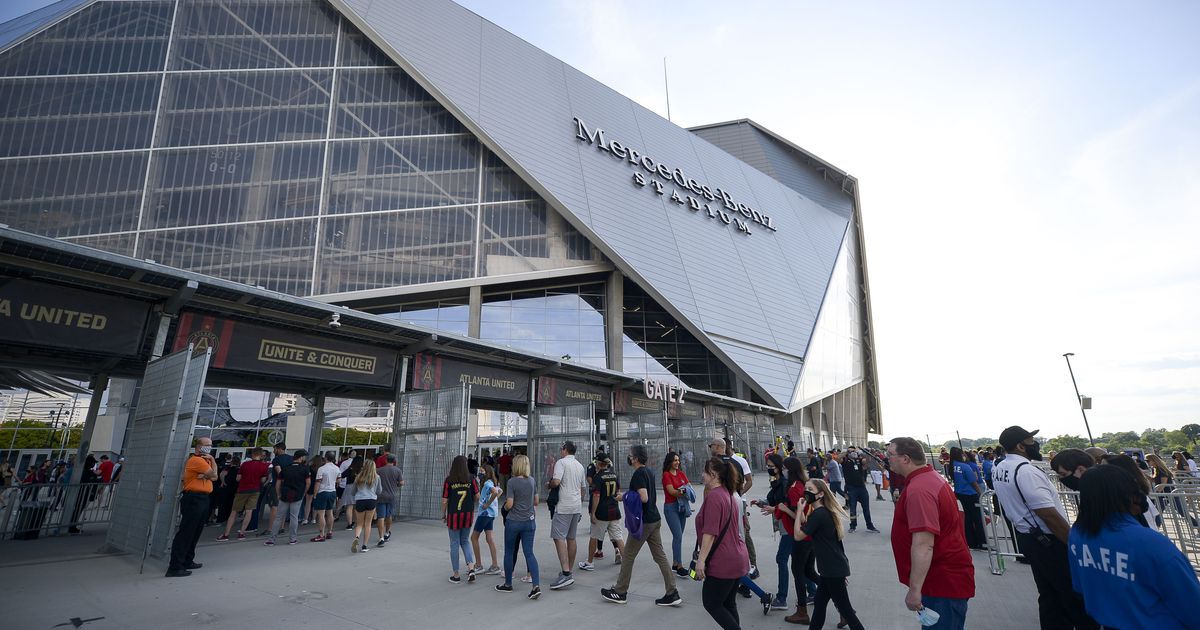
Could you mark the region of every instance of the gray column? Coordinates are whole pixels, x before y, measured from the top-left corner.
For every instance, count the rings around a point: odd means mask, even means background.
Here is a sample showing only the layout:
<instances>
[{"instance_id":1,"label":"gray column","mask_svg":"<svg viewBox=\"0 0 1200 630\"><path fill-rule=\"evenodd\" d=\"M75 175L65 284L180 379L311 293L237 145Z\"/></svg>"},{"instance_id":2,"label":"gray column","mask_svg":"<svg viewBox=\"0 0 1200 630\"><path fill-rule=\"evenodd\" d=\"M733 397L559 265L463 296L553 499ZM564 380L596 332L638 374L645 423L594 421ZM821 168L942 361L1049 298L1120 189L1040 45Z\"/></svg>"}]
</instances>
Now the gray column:
<instances>
[{"instance_id":1,"label":"gray column","mask_svg":"<svg viewBox=\"0 0 1200 630\"><path fill-rule=\"evenodd\" d=\"M620 271L612 271L606 280L605 325L607 366L611 370L623 371L623 276Z\"/></svg>"},{"instance_id":2,"label":"gray column","mask_svg":"<svg viewBox=\"0 0 1200 630\"><path fill-rule=\"evenodd\" d=\"M308 450L310 459L321 452L322 446L324 423L324 408L326 396L323 392L317 394L313 403L311 413L311 423L309 429L309 434L306 444L306 450Z\"/></svg>"},{"instance_id":3,"label":"gray column","mask_svg":"<svg viewBox=\"0 0 1200 630\"><path fill-rule=\"evenodd\" d=\"M477 285L469 288L469 311L468 336L476 338L480 338L482 299L482 287Z\"/></svg>"}]
</instances>

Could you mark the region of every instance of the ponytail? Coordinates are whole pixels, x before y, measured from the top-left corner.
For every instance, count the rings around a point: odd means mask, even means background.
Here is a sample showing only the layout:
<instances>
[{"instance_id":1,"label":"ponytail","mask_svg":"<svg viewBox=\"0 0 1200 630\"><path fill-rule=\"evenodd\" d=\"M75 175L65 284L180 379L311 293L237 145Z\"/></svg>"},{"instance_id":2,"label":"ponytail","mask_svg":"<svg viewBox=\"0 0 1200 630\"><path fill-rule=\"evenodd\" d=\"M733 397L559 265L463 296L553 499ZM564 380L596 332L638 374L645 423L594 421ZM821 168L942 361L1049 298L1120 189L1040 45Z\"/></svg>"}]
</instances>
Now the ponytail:
<instances>
[{"instance_id":1,"label":"ponytail","mask_svg":"<svg viewBox=\"0 0 1200 630\"><path fill-rule=\"evenodd\" d=\"M738 471L734 462L717 457L708 459L705 465L705 469L711 474L715 475L725 489L732 495L738 493L737 482L737 475Z\"/></svg>"}]
</instances>

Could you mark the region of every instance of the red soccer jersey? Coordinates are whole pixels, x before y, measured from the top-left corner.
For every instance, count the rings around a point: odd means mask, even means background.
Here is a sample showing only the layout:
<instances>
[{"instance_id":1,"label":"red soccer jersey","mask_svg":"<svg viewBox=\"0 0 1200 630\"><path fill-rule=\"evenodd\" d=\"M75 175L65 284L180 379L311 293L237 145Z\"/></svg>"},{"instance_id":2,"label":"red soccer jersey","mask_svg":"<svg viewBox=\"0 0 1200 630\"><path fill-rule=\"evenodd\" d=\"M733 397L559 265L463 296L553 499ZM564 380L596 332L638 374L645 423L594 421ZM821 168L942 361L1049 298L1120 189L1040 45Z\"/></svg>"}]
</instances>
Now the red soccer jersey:
<instances>
[{"instance_id":1,"label":"red soccer jersey","mask_svg":"<svg viewBox=\"0 0 1200 630\"><path fill-rule=\"evenodd\" d=\"M476 499L480 490L477 481L473 479L470 483L459 483L451 484L447 478L443 485L443 497L447 502L447 510L446 523L449 529L460 529L472 527Z\"/></svg>"},{"instance_id":2,"label":"red soccer jersey","mask_svg":"<svg viewBox=\"0 0 1200 630\"><path fill-rule=\"evenodd\" d=\"M918 532L931 532L935 537L932 561L921 592L924 596L958 599L967 599L974 596L975 590L973 561L966 543L962 517L953 491L941 476L935 473L932 467L926 466L908 475L905 480L905 486L896 505L891 535L891 541L900 582L908 586L911 569L912 534Z\"/></svg>"}]
</instances>

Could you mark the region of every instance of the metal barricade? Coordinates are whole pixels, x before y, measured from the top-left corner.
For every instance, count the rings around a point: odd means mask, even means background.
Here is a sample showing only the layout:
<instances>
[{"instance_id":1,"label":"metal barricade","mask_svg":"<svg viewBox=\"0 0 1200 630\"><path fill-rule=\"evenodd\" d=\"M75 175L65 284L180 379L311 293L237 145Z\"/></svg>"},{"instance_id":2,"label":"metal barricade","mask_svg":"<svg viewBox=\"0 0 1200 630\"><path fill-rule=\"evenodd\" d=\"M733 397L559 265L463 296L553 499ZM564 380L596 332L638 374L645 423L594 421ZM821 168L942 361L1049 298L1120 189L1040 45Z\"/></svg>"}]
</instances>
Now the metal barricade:
<instances>
[{"instance_id":1,"label":"metal barricade","mask_svg":"<svg viewBox=\"0 0 1200 630\"><path fill-rule=\"evenodd\" d=\"M1157 527L1186 557L1196 572L1200 575L1200 488L1190 486L1167 493L1151 493L1148 498L1159 510ZM1020 553L1015 537L1015 530L998 507L993 489L981 495L979 507L984 523L990 569L993 575L1003 575L1005 571L1005 559L1018 557ZM1068 522L1073 524L1079 515L1078 492L1062 489L1058 492Z\"/></svg>"},{"instance_id":2,"label":"metal barricade","mask_svg":"<svg viewBox=\"0 0 1200 630\"><path fill-rule=\"evenodd\" d=\"M28 484L6 489L0 499L0 539L31 540L44 535L51 536L64 535L85 525L107 524L111 519L112 510L111 501L115 483L88 483L84 484Z\"/></svg>"}]
</instances>

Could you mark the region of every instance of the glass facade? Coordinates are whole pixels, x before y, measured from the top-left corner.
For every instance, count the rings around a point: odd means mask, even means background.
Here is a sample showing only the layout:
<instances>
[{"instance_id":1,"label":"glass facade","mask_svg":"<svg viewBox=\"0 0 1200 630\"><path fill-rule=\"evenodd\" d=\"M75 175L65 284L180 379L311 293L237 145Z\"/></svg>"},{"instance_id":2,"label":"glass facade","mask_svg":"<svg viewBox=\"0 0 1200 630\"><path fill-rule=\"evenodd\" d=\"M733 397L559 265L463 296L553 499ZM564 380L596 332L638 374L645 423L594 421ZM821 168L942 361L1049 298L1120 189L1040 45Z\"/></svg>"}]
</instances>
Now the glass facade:
<instances>
[{"instance_id":1,"label":"glass facade","mask_svg":"<svg viewBox=\"0 0 1200 630\"><path fill-rule=\"evenodd\" d=\"M861 277L858 266L859 257L856 230L849 229L836 262L806 357L801 377L793 402L793 407L804 405L864 381L863 328L861 294Z\"/></svg>"},{"instance_id":2,"label":"glass facade","mask_svg":"<svg viewBox=\"0 0 1200 630\"><path fill-rule=\"evenodd\" d=\"M580 266L599 260L599 254L416 82L324 2L317 0L100 1L0 55L0 224L296 295L328 294Z\"/></svg>"},{"instance_id":3,"label":"glass facade","mask_svg":"<svg viewBox=\"0 0 1200 630\"><path fill-rule=\"evenodd\" d=\"M623 372L636 376L665 377L682 381L687 387L729 396L733 395L733 380L729 369L700 342L632 281L626 280L624 286Z\"/></svg>"},{"instance_id":4,"label":"glass facade","mask_svg":"<svg viewBox=\"0 0 1200 630\"><path fill-rule=\"evenodd\" d=\"M606 367L604 316L605 312L604 283L590 284L484 295L481 313L480 338L504 344L518 349L556 357L570 357L566 360L602 368Z\"/></svg>"}]
</instances>

